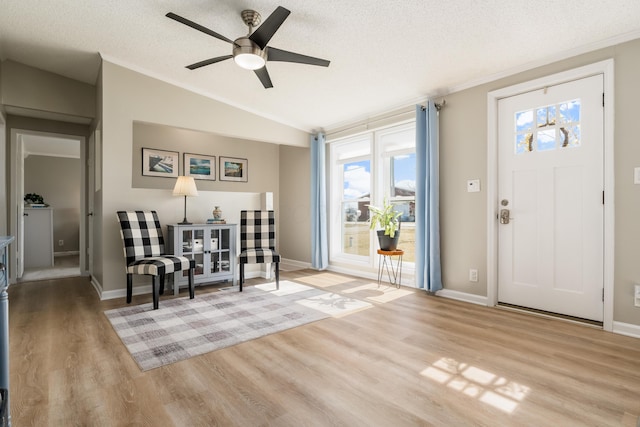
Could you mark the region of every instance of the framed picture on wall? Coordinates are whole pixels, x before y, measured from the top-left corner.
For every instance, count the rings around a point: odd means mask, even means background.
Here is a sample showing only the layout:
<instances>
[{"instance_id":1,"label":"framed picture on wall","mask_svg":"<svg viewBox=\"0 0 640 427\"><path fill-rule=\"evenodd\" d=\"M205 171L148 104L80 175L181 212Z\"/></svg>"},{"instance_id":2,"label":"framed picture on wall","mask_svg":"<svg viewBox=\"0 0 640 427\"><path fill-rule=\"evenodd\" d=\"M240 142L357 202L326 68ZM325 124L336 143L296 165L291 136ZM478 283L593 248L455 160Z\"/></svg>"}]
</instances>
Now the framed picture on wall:
<instances>
[{"instance_id":1,"label":"framed picture on wall","mask_svg":"<svg viewBox=\"0 0 640 427\"><path fill-rule=\"evenodd\" d=\"M248 160L246 159L226 157L220 156L220 180L223 181L248 182Z\"/></svg>"},{"instance_id":2,"label":"framed picture on wall","mask_svg":"<svg viewBox=\"0 0 640 427\"><path fill-rule=\"evenodd\" d=\"M184 176L191 176L195 179L210 180L215 181L216 177L216 161L215 156L210 156L188 153L184 153Z\"/></svg>"},{"instance_id":3,"label":"framed picture on wall","mask_svg":"<svg viewBox=\"0 0 640 427\"><path fill-rule=\"evenodd\" d=\"M142 176L169 177L178 177L179 161L179 152L142 148Z\"/></svg>"}]
</instances>

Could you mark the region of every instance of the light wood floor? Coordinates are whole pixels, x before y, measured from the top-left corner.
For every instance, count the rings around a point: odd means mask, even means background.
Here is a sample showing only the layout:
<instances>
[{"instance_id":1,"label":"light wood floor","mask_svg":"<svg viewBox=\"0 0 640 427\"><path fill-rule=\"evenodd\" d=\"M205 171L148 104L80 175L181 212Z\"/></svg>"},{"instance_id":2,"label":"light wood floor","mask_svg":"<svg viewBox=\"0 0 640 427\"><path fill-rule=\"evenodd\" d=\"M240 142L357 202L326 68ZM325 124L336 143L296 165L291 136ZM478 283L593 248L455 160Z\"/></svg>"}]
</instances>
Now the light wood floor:
<instances>
[{"instance_id":1,"label":"light wood floor","mask_svg":"<svg viewBox=\"0 0 640 427\"><path fill-rule=\"evenodd\" d=\"M405 289L382 294L366 280L307 270L283 273L283 279L296 280L372 302L375 307L340 318L331 318L142 373L104 317L103 310L126 305L122 299L100 302L86 277L19 284L10 288L11 407L14 427L33 426L417 426L429 425L450 426L636 426L640 412L640 340L579 325L444 299ZM134 303L149 302L150 296L134 297ZM198 288L196 294L212 289Z\"/></svg>"}]
</instances>

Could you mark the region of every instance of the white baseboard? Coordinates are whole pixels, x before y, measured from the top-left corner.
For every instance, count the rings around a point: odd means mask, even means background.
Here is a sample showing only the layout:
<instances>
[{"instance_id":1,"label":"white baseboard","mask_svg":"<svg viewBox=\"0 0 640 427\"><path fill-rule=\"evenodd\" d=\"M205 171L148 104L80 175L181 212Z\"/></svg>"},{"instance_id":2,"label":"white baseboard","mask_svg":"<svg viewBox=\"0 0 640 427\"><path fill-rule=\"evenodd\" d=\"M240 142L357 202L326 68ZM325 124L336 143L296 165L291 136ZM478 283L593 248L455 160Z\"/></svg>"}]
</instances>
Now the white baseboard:
<instances>
[{"instance_id":1,"label":"white baseboard","mask_svg":"<svg viewBox=\"0 0 640 427\"><path fill-rule=\"evenodd\" d=\"M295 269L305 269L312 268L311 264L309 263L296 260L294 260L282 258L280 263L280 267L281 271L284 271L283 267L283 263L294 268Z\"/></svg>"},{"instance_id":2,"label":"white baseboard","mask_svg":"<svg viewBox=\"0 0 640 427\"><path fill-rule=\"evenodd\" d=\"M613 321L613 328L612 332L619 334L628 336L636 338L640 338L640 326L638 325L619 322Z\"/></svg>"},{"instance_id":3,"label":"white baseboard","mask_svg":"<svg viewBox=\"0 0 640 427\"><path fill-rule=\"evenodd\" d=\"M436 295L442 297L462 301L471 303L479 305L487 306L488 301L486 296L482 296L453 290L443 289L436 292Z\"/></svg>"},{"instance_id":4,"label":"white baseboard","mask_svg":"<svg viewBox=\"0 0 640 427\"><path fill-rule=\"evenodd\" d=\"M369 267L365 267L356 270L355 268L337 264L330 264L327 268L328 271L339 273L371 280L377 283L378 277L378 273L376 269ZM415 283L415 277L412 269L407 269L408 271L403 270L400 285L411 288L416 288ZM386 270L383 274L382 283L389 283L389 276Z\"/></svg>"},{"instance_id":5,"label":"white baseboard","mask_svg":"<svg viewBox=\"0 0 640 427\"><path fill-rule=\"evenodd\" d=\"M79 255L79 251L61 251L59 252L54 252L54 257L59 256L64 256Z\"/></svg>"},{"instance_id":6,"label":"white baseboard","mask_svg":"<svg viewBox=\"0 0 640 427\"><path fill-rule=\"evenodd\" d=\"M487 306L487 297L447 289L443 289L435 293L438 296L476 304L480 305ZM611 332L636 338L640 338L640 325L631 324L620 322L613 321L613 330Z\"/></svg>"},{"instance_id":7,"label":"white baseboard","mask_svg":"<svg viewBox=\"0 0 640 427\"><path fill-rule=\"evenodd\" d=\"M126 297L126 288L124 288L108 291L101 292L101 287L97 287L93 280L92 280L101 300L107 300ZM151 280L149 277L149 282L137 285L132 287L132 295L152 294ZM258 271L253 271L245 273L245 279L248 279L260 277L265 277L264 272ZM173 293L170 283L167 280L165 287L165 293ZM206 283L202 284L196 284L196 293L198 286L207 285L211 283ZM215 284L219 282L211 282Z\"/></svg>"},{"instance_id":8,"label":"white baseboard","mask_svg":"<svg viewBox=\"0 0 640 427\"><path fill-rule=\"evenodd\" d=\"M330 264L327 268L328 271L336 272L337 273L349 275L357 277L369 279L377 282L377 273L369 271L361 270L356 270L352 268L343 267L338 265L332 265Z\"/></svg>"},{"instance_id":9,"label":"white baseboard","mask_svg":"<svg viewBox=\"0 0 640 427\"><path fill-rule=\"evenodd\" d=\"M101 285L94 276L91 276L90 278L90 282L96 291L98 295L100 300L102 300L102 294L103 294Z\"/></svg>"},{"instance_id":10,"label":"white baseboard","mask_svg":"<svg viewBox=\"0 0 640 427\"><path fill-rule=\"evenodd\" d=\"M118 289L110 291L105 291L101 293L100 298L102 300L107 300L126 297L126 288L122 289ZM150 283L145 285L135 286L132 289L132 295L151 294L151 287Z\"/></svg>"}]
</instances>

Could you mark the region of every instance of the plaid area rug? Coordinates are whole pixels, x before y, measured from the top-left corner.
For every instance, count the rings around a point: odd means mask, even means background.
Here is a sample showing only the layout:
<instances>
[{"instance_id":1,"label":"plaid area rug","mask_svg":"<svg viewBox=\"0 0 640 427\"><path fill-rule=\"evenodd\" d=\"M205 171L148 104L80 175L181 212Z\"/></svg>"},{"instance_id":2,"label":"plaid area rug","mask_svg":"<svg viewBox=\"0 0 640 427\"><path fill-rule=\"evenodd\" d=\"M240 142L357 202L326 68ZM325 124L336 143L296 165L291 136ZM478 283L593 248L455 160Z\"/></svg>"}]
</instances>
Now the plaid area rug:
<instances>
[{"instance_id":1,"label":"plaid area rug","mask_svg":"<svg viewBox=\"0 0 640 427\"><path fill-rule=\"evenodd\" d=\"M159 310L152 310L152 303L104 311L106 316L140 368L145 371L195 356L336 315L342 315L352 311L370 307L368 303L327 292L311 287L287 281L280 281L280 290L276 291L275 284L244 287L242 294L235 288L196 296L192 301L186 297L161 301Z\"/></svg>"}]
</instances>

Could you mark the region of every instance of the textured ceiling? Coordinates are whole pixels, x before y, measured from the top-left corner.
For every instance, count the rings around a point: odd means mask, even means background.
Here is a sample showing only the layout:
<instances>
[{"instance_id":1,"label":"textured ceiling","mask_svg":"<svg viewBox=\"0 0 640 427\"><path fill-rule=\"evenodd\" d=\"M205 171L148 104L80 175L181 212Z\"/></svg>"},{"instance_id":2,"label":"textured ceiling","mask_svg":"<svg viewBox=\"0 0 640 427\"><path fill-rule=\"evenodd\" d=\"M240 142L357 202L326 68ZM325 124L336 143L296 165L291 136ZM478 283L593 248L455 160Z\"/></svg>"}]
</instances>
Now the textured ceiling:
<instances>
[{"instance_id":1,"label":"textured ceiling","mask_svg":"<svg viewBox=\"0 0 640 427\"><path fill-rule=\"evenodd\" d=\"M99 65L99 54L112 61L303 130L329 128L410 104L495 75L552 59L559 59L562 53L572 53L620 40L640 37L640 0L452 0L380 0L358 1L332 0L218 0L116 0L100 1L78 0L52 1L24 0L0 0L0 60L9 59L86 82L95 83ZM239 68L230 60L191 71L184 66L205 59L231 53L231 45L166 18L165 14L171 11L233 39L246 34L247 30L240 17L242 9L255 9L266 18L280 4L292 12L270 42L270 46L331 60L329 68L270 61L267 65L275 88L265 90L253 72Z\"/></svg>"}]
</instances>

